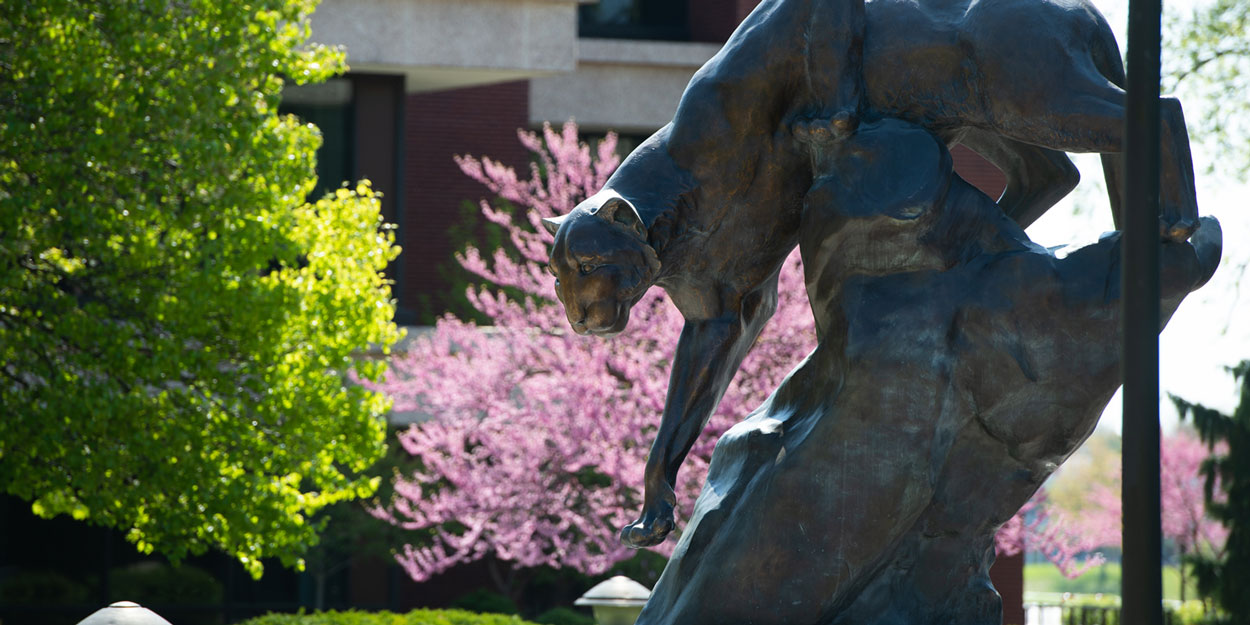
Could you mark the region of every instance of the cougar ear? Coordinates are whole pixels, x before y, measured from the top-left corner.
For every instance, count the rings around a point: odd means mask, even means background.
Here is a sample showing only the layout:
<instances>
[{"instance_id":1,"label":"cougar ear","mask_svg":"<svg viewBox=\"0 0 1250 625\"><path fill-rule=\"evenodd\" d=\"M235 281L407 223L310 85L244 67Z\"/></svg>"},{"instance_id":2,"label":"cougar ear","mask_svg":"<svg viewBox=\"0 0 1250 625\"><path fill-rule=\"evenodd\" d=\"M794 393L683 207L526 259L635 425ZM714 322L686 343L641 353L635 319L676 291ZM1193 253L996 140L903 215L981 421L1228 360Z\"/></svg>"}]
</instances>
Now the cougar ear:
<instances>
[{"instance_id":1,"label":"cougar ear","mask_svg":"<svg viewBox=\"0 0 1250 625\"><path fill-rule=\"evenodd\" d=\"M600 218L623 227L631 232L644 241L647 237L646 229L641 219L631 204L623 198L616 197L606 200L594 214Z\"/></svg>"},{"instance_id":2,"label":"cougar ear","mask_svg":"<svg viewBox=\"0 0 1250 625\"><path fill-rule=\"evenodd\" d=\"M544 228L553 236L556 234L560 226L568 218L568 214L552 218L543 218L542 221Z\"/></svg>"}]
</instances>

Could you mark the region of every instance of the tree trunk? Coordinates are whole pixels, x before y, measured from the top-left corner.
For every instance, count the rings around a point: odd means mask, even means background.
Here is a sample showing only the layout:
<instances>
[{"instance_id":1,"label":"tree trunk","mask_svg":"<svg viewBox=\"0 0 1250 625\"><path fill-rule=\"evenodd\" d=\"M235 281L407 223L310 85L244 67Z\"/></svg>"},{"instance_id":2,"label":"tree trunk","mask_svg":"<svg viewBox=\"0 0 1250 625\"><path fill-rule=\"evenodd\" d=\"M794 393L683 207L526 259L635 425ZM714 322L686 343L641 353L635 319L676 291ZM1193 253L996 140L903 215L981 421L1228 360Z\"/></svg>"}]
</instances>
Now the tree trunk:
<instances>
[{"instance_id":1,"label":"tree trunk","mask_svg":"<svg viewBox=\"0 0 1250 625\"><path fill-rule=\"evenodd\" d=\"M1187 580L1186 571L1187 561L1185 548L1182 545L1179 549L1180 554L1179 561L1180 591L1180 600L1183 604L1186 600L1186 584Z\"/></svg>"}]
</instances>

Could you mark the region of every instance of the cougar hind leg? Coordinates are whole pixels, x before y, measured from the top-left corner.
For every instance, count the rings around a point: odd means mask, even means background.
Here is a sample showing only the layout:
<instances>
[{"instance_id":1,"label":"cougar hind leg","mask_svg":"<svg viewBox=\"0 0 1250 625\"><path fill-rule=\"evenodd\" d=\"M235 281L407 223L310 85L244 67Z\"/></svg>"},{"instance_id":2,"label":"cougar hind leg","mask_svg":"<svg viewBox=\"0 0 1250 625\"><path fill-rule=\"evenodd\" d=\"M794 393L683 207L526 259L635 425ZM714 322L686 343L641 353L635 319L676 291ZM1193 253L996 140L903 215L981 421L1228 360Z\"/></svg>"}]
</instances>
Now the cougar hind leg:
<instances>
[{"instance_id":1,"label":"cougar hind leg","mask_svg":"<svg viewBox=\"0 0 1250 625\"><path fill-rule=\"evenodd\" d=\"M1160 175L1161 228L1164 238L1176 241L1187 240L1199 226L1195 180L1189 139L1180 102L1174 97L1162 97L1160 101L1161 129L1161 152Z\"/></svg>"},{"instance_id":2,"label":"cougar hind leg","mask_svg":"<svg viewBox=\"0 0 1250 625\"><path fill-rule=\"evenodd\" d=\"M1098 153L1108 155L1122 153L1124 147L1126 94L1120 87L1103 75L1089 71L1087 79L1054 91L1040 101L1020 104L1021 115L999 119L992 130L1019 142L1070 152ZM1199 225L1191 153L1181 106L1177 99L1160 98L1161 125L1160 148L1160 231L1165 238L1177 241L1186 240ZM1111 171L1108 185L1113 205L1120 202L1117 191L1123 178L1114 162L1110 168L1104 167L1104 172ZM1140 205L1113 210L1117 216L1124 210L1144 210Z\"/></svg>"}]
</instances>

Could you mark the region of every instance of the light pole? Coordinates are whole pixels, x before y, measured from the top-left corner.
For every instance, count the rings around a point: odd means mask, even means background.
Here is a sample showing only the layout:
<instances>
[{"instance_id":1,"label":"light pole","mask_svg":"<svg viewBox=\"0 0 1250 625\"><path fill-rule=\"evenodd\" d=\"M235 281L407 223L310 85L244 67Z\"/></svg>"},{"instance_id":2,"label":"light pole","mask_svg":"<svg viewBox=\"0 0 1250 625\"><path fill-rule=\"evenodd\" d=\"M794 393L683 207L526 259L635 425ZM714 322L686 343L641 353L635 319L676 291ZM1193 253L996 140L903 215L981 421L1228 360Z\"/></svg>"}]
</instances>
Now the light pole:
<instances>
[{"instance_id":1,"label":"light pole","mask_svg":"<svg viewBox=\"0 0 1250 625\"><path fill-rule=\"evenodd\" d=\"M593 613L598 625L633 625L650 596L650 589L624 576L618 575L596 585L575 601L574 605L592 607Z\"/></svg>"},{"instance_id":2,"label":"light pole","mask_svg":"<svg viewBox=\"0 0 1250 625\"><path fill-rule=\"evenodd\" d=\"M1122 622L1137 625L1162 625L1161 534L1159 447L1159 368L1158 335L1160 325L1159 248L1160 108L1159 104L1161 0L1130 0L1126 111L1123 153L1125 168L1122 214L1123 394L1122 509L1123 513Z\"/></svg>"},{"instance_id":3,"label":"light pole","mask_svg":"<svg viewBox=\"0 0 1250 625\"><path fill-rule=\"evenodd\" d=\"M93 613L81 621L76 625L171 625L171 623L154 612L133 602L127 601L118 601Z\"/></svg>"}]
</instances>

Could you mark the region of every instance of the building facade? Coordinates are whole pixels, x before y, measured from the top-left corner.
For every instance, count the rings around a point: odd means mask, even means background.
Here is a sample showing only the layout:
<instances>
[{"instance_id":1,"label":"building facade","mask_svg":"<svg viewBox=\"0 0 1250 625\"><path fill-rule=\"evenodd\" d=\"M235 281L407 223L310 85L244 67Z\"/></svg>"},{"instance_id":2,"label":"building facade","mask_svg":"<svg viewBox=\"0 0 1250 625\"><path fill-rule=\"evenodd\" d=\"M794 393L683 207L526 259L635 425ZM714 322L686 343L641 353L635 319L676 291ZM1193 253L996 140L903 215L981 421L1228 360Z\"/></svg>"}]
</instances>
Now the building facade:
<instances>
[{"instance_id":1,"label":"building facade","mask_svg":"<svg viewBox=\"0 0 1250 625\"><path fill-rule=\"evenodd\" d=\"M287 89L282 108L320 126L324 140L318 159L319 191L346 181L368 177L383 194L383 215L397 226L397 241L404 250L391 269L401 325L417 325L442 312L449 287L440 270L451 265L454 250L447 231L461 221L463 206L483 198L488 191L461 173L452 158L464 154L490 157L516 167L527 167L529 156L517 140L516 131L576 120L586 135L619 132L630 147L670 120L690 76L710 58L755 5L755 0L323 0L312 19L313 39L347 48L350 72L325 84ZM320 580L270 566L263 582L251 582L236 564L221 556L205 556L189 562L217 578L224 598L220 607L152 606L172 621L228 622L263 611L312 607L319 590L330 606L397 609L444 604L489 576L484 562L417 585L384 558L363 558ZM41 520L30 515L27 503L0 497L0 532L7 536L0 564L23 570L37 564L61 571L82 570L81 579L67 572L62 577L83 587L85 606L111 601L110 571L145 565L117 532L80 526L65 519ZM1004 558L994 569L995 583L1004 597L1006 623L1022 623L1022 557ZM1003 176L968 150L956 149L956 168L963 177L993 196L1002 191ZM76 608L53 604L51 608L10 609L0 604L0 616L6 624L76 622ZM60 537L45 544L13 538L32 535Z\"/></svg>"},{"instance_id":2,"label":"building facade","mask_svg":"<svg viewBox=\"0 0 1250 625\"><path fill-rule=\"evenodd\" d=\"M345 45L352 70L346 78L356 89L355 167L336 178L369 177L377 183L392 170L399 173L380 186L390 197L385 214L398 225L398 239L404 250L394 270L400 323L413 324L439 312L448 286L440 273L455 253L447 231L461 219L462 205L482 199L487 190L460 173L452 157L463 154L482 155L522 168L529 157L516 139L516 130L574 119L588 137L614 130L623 137L622 145L630 147L669 121L692 74L714 55L758 0L602 0L586 3L555 0L325 0L314 18L314 38L324 43ZM1005 622L1023 623L1023 557L1004 558L994 569L995 583L1004 597ZM1002 192L1005 180L999 171L971 151L958 146L954 151L956 168L961 176L993 197ZM395 94L387 97L359 87L383 83ZM373 120L378 138L362 138L365 120ZM370 142L376 152L372 164L360 156ZM390 164L378 154L394 154L397 160Z\"/></svg>"}]
</instances>

